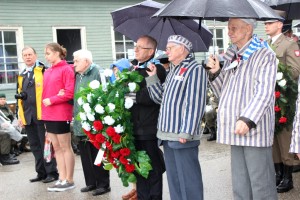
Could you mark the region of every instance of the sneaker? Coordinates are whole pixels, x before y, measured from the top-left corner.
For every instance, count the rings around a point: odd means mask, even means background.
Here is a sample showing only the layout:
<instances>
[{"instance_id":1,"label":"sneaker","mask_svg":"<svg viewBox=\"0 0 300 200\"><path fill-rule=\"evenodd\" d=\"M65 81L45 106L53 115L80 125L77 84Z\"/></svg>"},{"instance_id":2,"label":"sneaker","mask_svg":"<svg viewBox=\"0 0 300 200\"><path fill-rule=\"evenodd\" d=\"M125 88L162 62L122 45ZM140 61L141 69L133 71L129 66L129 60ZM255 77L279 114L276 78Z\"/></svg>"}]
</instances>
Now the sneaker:
<instances>
[{"instance_id":1,"label":"sneaker","mask_svg":"<svg viewBox=\"0 0 300 200\"><path fill-rule=\"evenodd\" d=\"M63 181L59 180L54 184L54 185L47 188L48 191L52 192L57 191L57 187L61 185Z\"/></svg>"},{"instance_id":2,"label":"sneaker","mask_svg":"<svg viewBox=\"0 0 300 200\"><path fill-rule=\"evenodd\" d=\"M64 180L59 186L58 184L55 191L60 191L58 192L64 191L75 188L75 187L74 183L70 183L66 180Z\"/></svg>"}]
</instances>

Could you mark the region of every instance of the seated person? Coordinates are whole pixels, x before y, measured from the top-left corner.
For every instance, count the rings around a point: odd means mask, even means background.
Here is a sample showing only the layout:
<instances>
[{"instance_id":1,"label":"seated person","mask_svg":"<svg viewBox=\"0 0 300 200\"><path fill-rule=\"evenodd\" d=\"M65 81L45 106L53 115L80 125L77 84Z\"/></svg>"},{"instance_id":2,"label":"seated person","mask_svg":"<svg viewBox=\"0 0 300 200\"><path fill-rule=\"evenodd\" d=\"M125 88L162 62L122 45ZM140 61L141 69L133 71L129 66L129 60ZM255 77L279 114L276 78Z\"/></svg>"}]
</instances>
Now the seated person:
<instances>
[{"instance_id":1,"label":"seated person","mask_svg":"<svg viewBox=\"0 0 300 200\"><path fill-rule=\"evenodd\" d=\"M4 131L4 126L3 128L1 127L6 125L5 124L1 122L5 122L3 120L7 120L7 118L4 119L4 116L1 116L3 119L0 123L1 128L0 131L0 163L3 165L7 165L18 164L19 162L19 160L18 160L11 155L10 154L11 142L11 138L9 134L5 132ZM6 104L6 98L5 94L0 94L0 107L1 111L2 109ZM14 116L12 115L11 115L12 117Z\"/></svg>"}]
</instances>

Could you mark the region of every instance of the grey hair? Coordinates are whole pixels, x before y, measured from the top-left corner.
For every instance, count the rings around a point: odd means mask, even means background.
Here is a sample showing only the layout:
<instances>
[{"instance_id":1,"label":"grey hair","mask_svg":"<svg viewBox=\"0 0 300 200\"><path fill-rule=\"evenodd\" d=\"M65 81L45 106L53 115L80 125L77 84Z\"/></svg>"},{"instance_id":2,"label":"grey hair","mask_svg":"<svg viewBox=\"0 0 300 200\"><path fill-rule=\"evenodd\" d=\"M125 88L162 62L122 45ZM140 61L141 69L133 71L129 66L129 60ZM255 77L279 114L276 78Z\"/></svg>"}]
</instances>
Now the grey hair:
<instances>
[{"instance_id":1,"label":"grey hair","mask_svg":"<svg viewBox=\"0 0 300 200\"><path fill-rule=\"evenodd\" d=\"M241 20L248 24L252 26L254 30L257 26L257 22L256 19L248 19L240 18Z\"/></svg>"},{"instance_id":2,"label":"grey hair","mask_svg":"<svg viewBox=\"0 0 300 200\"><path fill-rule=\"evenodd\" d=\"M73 57L77 57L86 59L92 63L93 61L92 53L88 50L84 49L79 49L81 50L78 50L73 53Z\"/></svg>"}]
</instances>

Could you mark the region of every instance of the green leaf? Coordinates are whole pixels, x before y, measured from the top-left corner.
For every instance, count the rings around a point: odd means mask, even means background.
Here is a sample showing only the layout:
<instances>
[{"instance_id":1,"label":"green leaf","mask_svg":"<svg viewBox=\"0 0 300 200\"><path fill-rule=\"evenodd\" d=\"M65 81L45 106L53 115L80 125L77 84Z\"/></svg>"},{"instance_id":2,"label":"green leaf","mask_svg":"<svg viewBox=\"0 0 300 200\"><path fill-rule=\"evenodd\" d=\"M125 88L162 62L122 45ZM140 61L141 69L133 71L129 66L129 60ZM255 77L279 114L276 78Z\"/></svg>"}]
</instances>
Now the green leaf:
<instances>
[{"instance_id":1,"label":"green leaf","mask_svg":"<svg viewBox=\"0 0 300 200\"><path fill-rule=\"evenodd\" d=\"M137 151L137 160L139 163L148 162L150 161L150 157L146 154L146 151Z\"/></svg>"},{"instance_id":2,"label":"green leaf","mask_svg":"<svg viewBox=\"0 0 300 200\"><path fill-rule=\"evenodd\" d=\"M110 163L106 163L108 164L104 164L103 168L106 170L110 170L113 169L113 165Z\"/></svg>"},{"instance_id":3,"label":"green leaf","mask_svg":"<svg viewBox=\"0 0 300 200\"><path fill-rule=\"evenodd\" d=\"M286 104L288 101L286 98L282 97L280 97L279 100L284 103Z\"/></svg>"},{"instance_id":4,"label":"green leaf","mask_svg":"<svg viewBox=\"0 0 300 200\"><path fill-rule=\"evenodd\" d=\"M128 178L128 182L135 183L136 183L137 179L136 181L136 176L132 173L131 172Z\"/></svg>"}]
</instances>

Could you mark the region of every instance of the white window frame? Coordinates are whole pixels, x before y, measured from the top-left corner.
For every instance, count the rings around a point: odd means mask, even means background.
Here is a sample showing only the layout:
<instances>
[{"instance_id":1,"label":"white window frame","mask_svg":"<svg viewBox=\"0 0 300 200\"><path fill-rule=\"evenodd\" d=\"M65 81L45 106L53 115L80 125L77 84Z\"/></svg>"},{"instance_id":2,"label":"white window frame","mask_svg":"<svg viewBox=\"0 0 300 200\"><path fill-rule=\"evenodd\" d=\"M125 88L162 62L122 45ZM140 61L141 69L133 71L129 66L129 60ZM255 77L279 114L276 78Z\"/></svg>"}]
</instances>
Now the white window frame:
<instances>
[{"instance_id":1,"label":"white window frame","mask_svg":"<svg viewBox=\"0 0 300 200\"><path fill-rule=\"evenodd\" d=\"M111 33L112 49L113 59L115 62L117 58L116 57L116 43L115 36L115 32L113 28L113 26L111 26ZM123 47L125 49L123 49L126 56L126 53L131 53L128 51L129 49L126 51L125 46L126 42L124 34L123 37ZM135 43L132 39L132 41L134 44L135 46ZM134 51L134 49L131 50Z\"/></svg>"},{"instance_id":2,"label":"white window frame","mask_svg":"<svg viewBox=\"0 0 300 200\"><path fill-rule=\"evenodd\" d=\"M82 26L53 26L52 28L53 42L57 42L57 30L64 29L80 29L81 41L82 50L83 49L87 49L86 34L86 27Z\"/></svg>"},{"instance_id":3,"label":"white window frame","mask_svg":"<svg viewBox=\"0 0 300 200\"><path fill-rule=\"evenodd\" d=\"M212 29L214 30L213 35L213 40L215 40L214 43L216 44L216 39L215 39L216 33L216 29L223 29L223 40L224 52L226 52L226 51L229 46L228 30L228 27L226 26L210 26L212 25L208 26L208 29Z\"/></svg>"},{"instance_id":4,"label":"white window frame","mask_svg":"<svg viewBox=\"0 0 300 200\"><path fill-rule=\"evenodd\" d=\"M25 65L22 59L22 50L24 47L23 31L23 27L15 26L0 26L0 30L3 31L15 31L16 33L16 38L17 50L17 54L18 60L17 58L19 65L18 63L19 72L23 70L25 66ZM0 84L0 89L11 89L16 87L15 84L17 83L6 83L4 84Z\"/></svg>"}]
</instances>

